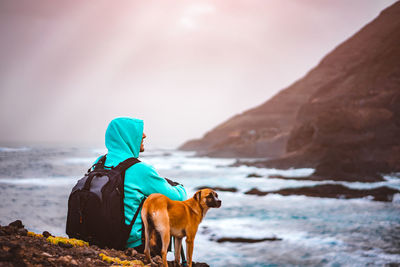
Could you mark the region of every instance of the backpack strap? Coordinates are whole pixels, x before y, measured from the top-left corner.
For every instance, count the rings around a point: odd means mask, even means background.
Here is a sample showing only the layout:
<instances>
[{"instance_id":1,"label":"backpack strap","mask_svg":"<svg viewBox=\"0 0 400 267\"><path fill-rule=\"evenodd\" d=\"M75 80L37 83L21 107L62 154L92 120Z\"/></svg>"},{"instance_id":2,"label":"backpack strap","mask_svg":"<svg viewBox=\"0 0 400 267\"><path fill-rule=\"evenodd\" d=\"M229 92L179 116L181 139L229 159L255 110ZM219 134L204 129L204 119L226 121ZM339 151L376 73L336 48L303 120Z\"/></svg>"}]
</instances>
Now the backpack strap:
<instances>
[{"instance_id":1,"label":"backpack strap","mask_svg":"<svg viewBox=\"0 0 400 267\"><path fill-rule=\"evenodd\" d=\"M131 157L123 161L113 169L122 173L123 182L125 179L125 171L130 167L137 163L141 162L139 159ZM128 236L136 219L141 209L146 198L146 196L144 196L140 204L137 209L135 214L130 224L128 230L129 228ZM123 194L124 197L124 189L122 185L122 189L121 187Z\"/></svg>"},{"instance_id":2,"label":"backpack strap","mask_svg":"<svg viewBox=\"0 0 400 267\"><path fill-rule=\"evenodd\" d=\"M142 162L139 159L131 157L123 161L117 165L114 169L115 170L122 172L126 171L128 168L137 163Z\"/></svg>"},{"instance_id":3,"label":"backpack strap","mask_svg":"<svg viewBox=\"0 0 400 267\"><path fill-rule=\"evenodd\" d=\"M146 200L146 196L144 196L141 201L141 202L138 207L134 216L129 226L129 234L137 217L143 205L145 200Z\"/></svg>"},{"instance_id":4,"label":"backpack strap","mask_svg":"<svg viewBox=\"0 0 400 267\"><path fill-rule=\"evenodd\" d=\"M93 169L94 171L98 171L104 169L104 165L106 160L107 154L104 155L94 164L92 166L88 171L88 173Z\"/></svg>"}]
</instances>

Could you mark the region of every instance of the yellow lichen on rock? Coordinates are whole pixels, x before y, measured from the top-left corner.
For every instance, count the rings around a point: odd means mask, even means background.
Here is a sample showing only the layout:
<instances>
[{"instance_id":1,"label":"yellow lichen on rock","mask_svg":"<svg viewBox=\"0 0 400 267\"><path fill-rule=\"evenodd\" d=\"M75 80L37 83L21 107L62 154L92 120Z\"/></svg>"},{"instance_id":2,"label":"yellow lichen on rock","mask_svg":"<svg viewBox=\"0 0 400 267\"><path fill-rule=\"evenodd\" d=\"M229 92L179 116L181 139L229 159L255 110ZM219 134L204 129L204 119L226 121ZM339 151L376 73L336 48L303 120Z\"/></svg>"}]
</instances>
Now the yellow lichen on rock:
<instances>
[{"instance_id":1,"label":"yellow lichen on rock","mask_svg":"<svg viewBox=\"0 0 400 267\"><path fill-rule=\"evenodd\" d=\"M73 245L74 247L83 246L89 246L89 243L82 240L77 239L73 238L57 237L49 236L46 240L51 243L57 245L60 243L69 244ZM43 238L43 235L41 234L37 234L33 232L28 231L27 234L29 236L39 238Z\"/></svg>"},{"instance_id":2,"label":"yellow lichen on rock","mask_svg":"<svg viewBox=\"0 0 400 267\"><path fill-rule=\"evenodd\" d=\"M58 245L59 243L70 244L74 246L74 247L83 246L89 246L89 243L82 240L77 239L73 238L56 237L50 236L47 239L47 241L53 244L54 244Z\"/></svg>"},{"instance_id":3,"label":"yellow lichen on rock","mask_svg":"<svg viewBox=\"0 0 400 267\"><path fill-rule=\"evenodd\" d=\"M144 264L142 261L138 260L131 260L133 261L125 260L121 260L120 258L116 257L110 257L103 253L100 253L99 255L103 261L107 262L107 263L120 265L125 266L133 266L135 267L144 266Z\"/></svg>"},{"instance_id":4,"label":"yellow lichen on rock","mask_svg":"<svg viewBox=\"0 0 400 267\"><path fill-rule=\"evenodd\" d=\"M40 238L44 236L41 234L37 234L33 232L28 231L27 234L29 236L36 237L40 237Z\"/></svg>"}]
</instances>

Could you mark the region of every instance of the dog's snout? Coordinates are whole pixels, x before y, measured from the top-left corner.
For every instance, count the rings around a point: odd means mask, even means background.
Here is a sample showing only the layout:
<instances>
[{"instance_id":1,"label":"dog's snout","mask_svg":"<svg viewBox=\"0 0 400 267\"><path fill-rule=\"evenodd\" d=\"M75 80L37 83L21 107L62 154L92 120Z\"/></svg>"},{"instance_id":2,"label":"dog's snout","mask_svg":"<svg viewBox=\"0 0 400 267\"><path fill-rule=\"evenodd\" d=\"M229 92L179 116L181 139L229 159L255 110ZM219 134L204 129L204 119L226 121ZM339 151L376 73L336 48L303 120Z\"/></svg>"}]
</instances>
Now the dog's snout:
<instances>
[{"instance_id":1,"label":"dog's snout","mask_svg":"<svg viewBox=\"0 0 400 267\"><path fill-rule=\"evenodd\" d=\"M221 207L222 203L221 199L220 201L219 199L216 203L218 208Z\"/></svg>"}]
</instances>

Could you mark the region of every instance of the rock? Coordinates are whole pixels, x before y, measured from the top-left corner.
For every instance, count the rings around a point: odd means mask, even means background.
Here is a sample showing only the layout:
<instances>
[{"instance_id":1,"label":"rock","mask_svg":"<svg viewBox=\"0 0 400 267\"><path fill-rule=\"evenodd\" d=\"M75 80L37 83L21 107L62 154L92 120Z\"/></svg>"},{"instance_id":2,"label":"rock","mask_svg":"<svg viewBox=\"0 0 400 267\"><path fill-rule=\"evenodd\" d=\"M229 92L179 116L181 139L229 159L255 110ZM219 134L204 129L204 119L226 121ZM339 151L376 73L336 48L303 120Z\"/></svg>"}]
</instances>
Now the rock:
<instances>
[{"instance_id":1,"label":"rock","mask_svg":"<svg viewBox=\"0 0 400 267\"><path fill-rule=\"evenodd\" d=\"M11 226L18 228L22 228L25 226L23 225L21 220L17 220L13 222L8 225Z\"/></svg>"},{"instance_id":2,"label":"rock","mask_svg":"<svg viewBox=\"0 0 400 267\"><path fill-rule=\"evenodd\" d=\"M269 194L278 194L287 196L290 195L304 195L313 197L332 198L348 199L355 198L361 198L365 197L372 196L372 200L379 201L384 201L388 202L392 201L394 194L400 193L400 191L395 189L390 188L385 186L371 189L365 189L361 190L348 188L342 185L338 184L324 184L311 187L287 188L275 191L268 191L264 192L259 190L255 188L245 193L246 194L255 194L261 196Z\"/></svg>"},{"instance_id":3,"label":"rock","mask_svg":"<svg viewBox=\"0 0 400 267\"><path fill-rule=\"evenodd\" d=\"M125 254L129 256L135 256L139 253L133 248L128 248L125 250Z\"/></svg>"},{"instance_id":4,"label":"rock","mask_svg":"<svg viewBox=\"0 0 400 267\"><path fill-rule=\"evenodd\" d=\"M82 254L82 255L87 256L92 256L92 257L96 255L96 253L92 250L88 248L83 248L85 247L81 248L80 249L80 250ZM132 254L131 256L133 256Z\"/></svg>"},{"instance_id":5,"label":"rock","mask_svg":"<svg viewBox=\"0 0 400 267\"><path fill-rule=\"evenodd\" d=\"M193 267L209 267L209 265L205 263L195 262L192 263Z\"/></svg>"},{"instance_id":6,"label":"rock","mask_svg":"<svg viewBox=\"0 0 400 267\"><path fill-rule=\"evenodd\" d=\"M247 175L247 178L259 178L263 176L256 173L251 173Z\"/></svg>"},{"instance_id":7,"label":"rock","mask_svg":"<svg viewBox=\"0 0 400 267\"><path fill-rule=\"evenodd\" d=\"M152 258L152 260L153 262L157 264L157 265L162 264L162 258L158 255Z\"/></svg>"},{"instance_id":8,"label":"rock","mask_svg":"<svg viewBox=\"0 0 400 267\"><path fill-rule=\"evenodd\" d=\"M61 242L59 242L58 245L63 248L71 248L74 246L72 244Z\"/></svg>"},{"instance_id":9,"label":"rock","mask_svg":"<svg viewBox=\"0 0 400 267\"><path fill-rule=\"evenodd\" d=\"M238 237L240 238L220 238L216 240L219 243L227 242L244 243L255 243L267 241L280 241L283 239L274 237L270 238L262 238L258 239L248 238L242 238Z\"/></svg>"},{"instance_id":10,"label":"rock","mask_svg":"<svg viewBox=\"0 0 400 267\"><path fill-rule=\"evenodd\" d=\"M30 235L25 236L17 233L26 229L13 226L0 226L0 231L9 230L10 234L0 236L0 266L90 266L114 266L118 265L112 259L117 257L122 261L126 260L131 261L139 260L143 262L145 255L139 253L134 249L127 249L123 251L105 248L101 249L96 246L72 247L66 247L65 244L58 243L58 245L49 242L46 238ZM152 260L161 262L161 258L157 257ZM101 252L106 255L104 258L99 256ZM160 264L155 265L160 267Z\"/></svg>"},{"instance_id":11,"label":"rock","mask_svg":"<svg viewBox=\"0 0 400 267\"><path fill-rule=\"evenodd\" d=\"M25 228L20 228L17 230L17 234L22 236L26 236L28 232Z\"/></svg>"},{"instance_id":12,"label":"rock","mask_svg":"<svg viewBox=\"0 0 400 267\"><path fill-rule=\"evenodd\" d=\"M6 235L10 235L14 233L15 233L16 228L11 226L5 226L7 227L3 227L2 230L5 234Z\"/></svg>"},{"instance_id":13,"label":"rock","mask_svg":"<svg viewBox=\"0 0 400 267\"><path fill-rule=\"evenodd\" d=\"M46 238L47 238L51 236L53 236L47 231L45 231L41 234Z\"/></svg>"},{"instance_id":14,"label":"rock","mask_svg":"<svg viewBox=\"0 0 400 267\"><path fill-rule=\"evenodd\" d=\"M0 262L3 262L12 260L14 257L14 255L8 251L0 250Z\"/></svg>"},{"instance_id":15,"label":"rock","mask_svg":"<svg viewBox=\"0 0 400 267\"><path fill-rule=\"evenodd\" d=\"M268 192L264 192L259 190L256 188L252 188L252 189L244 193L244 194L253 195L263 196L268 194Z\"/></svg>"},{"instance_id":16,"label":"rock","mask_svg":"<svg viewBox=\"0 0 400 267\"><path fill-rule=\"evenodd\" d=\"M280 175L270 175L269 178L274 179L292 180L305 181L340 181L355 182L360 181L366 183L371 183L381 181L381 179L373 179L363 176L351 177L347 174L340 175L338 176L328 175L324 176L320 176L313 174L313 175L301 177L287 177Z\"/></svg>"},{"instance_id":17,"label":"rock","mask_svg":"<svg viewBox=\"0 0 400 267\"><path fill-rule=\"evenodd\" d=\"M215 187L203 186L199 186L201 187L197 187L196 190L198 190L207 189L205 188L211 189L215 191L220 191L231 192L235 192L239 191L235 188L233 187L228 188L220 187Z\"/></svg>"},{"instance_id":18,"label":"rock","mask_svg":"<svg viewBox=\"0 0 400 267\"><path fill-rule=\"evenodd\" d=\"M1 242L0 245L1 249L5 251L10 251L8 252L14 253L20 249L21 248L20 243L19 245L17 241L13 241L9 242L8 241L4 242Z\"/></svg>"},{"instance_id":19,"label":"rock","mask_svg":"<svg viewBox=\"0 0 400 267\"><path fill-rule=\"evenodd\" d=\"M40 254L46 257L52 257L52 255L46 252L42 252L44 253Z\"/></svg>"},{"instance_id":20,"label":"rock","mask_svg":"<svg viewBox=\"0 0 400 267\"><path fill-rule=\"evenodd\" d=\"M70 263L71 259L72 261L72 256L68 255L64 256L62 256L58 258L59 261L67 263Z\"/></svg>"}]
</instances>

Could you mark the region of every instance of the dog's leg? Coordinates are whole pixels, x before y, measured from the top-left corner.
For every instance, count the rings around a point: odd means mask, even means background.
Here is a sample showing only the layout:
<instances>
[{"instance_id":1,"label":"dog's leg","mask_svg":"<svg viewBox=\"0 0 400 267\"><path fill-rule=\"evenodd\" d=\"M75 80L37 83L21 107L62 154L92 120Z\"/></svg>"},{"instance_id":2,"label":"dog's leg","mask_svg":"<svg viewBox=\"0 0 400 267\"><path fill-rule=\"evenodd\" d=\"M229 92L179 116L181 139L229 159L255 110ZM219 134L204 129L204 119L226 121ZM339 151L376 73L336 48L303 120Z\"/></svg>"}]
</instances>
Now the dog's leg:
<instances>
[{"instance_id":1,"label":"dog's leg","mask_svg":"<svg viewBox=\"0 0 400 267\"><path fill-rule=\"evenodd\" d=\"M161 255L162 257L164 267L168 267L167 258L167 252L170 241L170 227L168 215L167 211L163 211L163 212L158 213L156 217L152 218L154 219L155 230L156 229L160 235L162 243Z\"/></svg>"},{"instance_id":2,"label":"dog's leg","mask_svg":"<svg viewBox=\"0 0 400 267\"><path fill-rule=\"evenodd\" d=\"M175 258L175 262L176 266L180 266L180 255L182 242L182 238L174 237L174 242Z\"/></svg>"},{"instance_id":3,"label":"dog's leg","mask_svg":"<svg viewBox=\"0 0 400 267\"><path fill-rule=\"evenodd\" d=\"M145 244L144 253L146 257L146 258L151 264L150 247L150 230L151 232L150 226L148 220L149 219L146 213L142 211L142 219L144 227L143 231L145 232Z\"/></svg>"},{"instance_id":4,"label":"dog's leg","mask_svg":"<svg viewBox=\"0 0 400 267\"><path fill-rule=\"evenodd\" d=\"M194 235L191 235L187 234L186 241L186 251L188 266L191 267L192 267L192 256L194 244Z\"/></svg>"},{"instance_id":5,"label":"dog's leg","mask_svg":"<svg viewBox=\"0 0 400 267\"><path fill-rule=\"evenodd\" d=\"M160 233L162 241L162 248L161 253L163 261L163 263L164 267L168 267L167 258L167 252L170 240L170 237L169 226L164 228L166 229Z\"/></svg>"}]
</instances>

